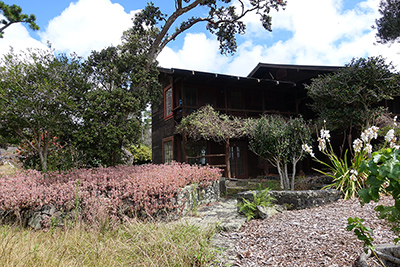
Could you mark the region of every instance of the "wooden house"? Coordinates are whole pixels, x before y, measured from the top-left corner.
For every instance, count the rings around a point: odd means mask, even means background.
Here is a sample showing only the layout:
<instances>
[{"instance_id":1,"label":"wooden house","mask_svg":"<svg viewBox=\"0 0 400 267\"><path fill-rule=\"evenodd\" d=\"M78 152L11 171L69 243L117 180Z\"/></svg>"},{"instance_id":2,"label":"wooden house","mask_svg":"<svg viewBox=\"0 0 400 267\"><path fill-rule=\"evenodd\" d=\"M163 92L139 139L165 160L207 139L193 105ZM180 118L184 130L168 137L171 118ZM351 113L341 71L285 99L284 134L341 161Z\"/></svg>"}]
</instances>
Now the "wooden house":
<instances>
[{"instance_id":1,"label":"wooden house","mask_svg":"<svg viewBox=\"0 0 400 267\"><path fill-rule=\"evenodd\" d=\"M243 77L180 69L173 69L159 68L160 74L160 80L163 90L163 101L152 107L152 143L153 163L157 164L174 161L183 162L183 144L182 137L175 132L175 127L183 117L204 105L209 104L222 113L245 117L258 117L264 114L280 114L288 117L302 114L305 119L309 119L315 116L307 104L310 100L307 95L303 85L310 83L312 79L319 75L336 71L341 67L268 64L259 63L247 77ZM229 152L232 177L241 178L255 177L268 173L270 166L248 149L248 142L245 138L238 140L231 140ZM189 163L206 164L224 166L224 145L204 140L195 142L189 140L186 149ZM206 155L217 155L212 157Z\"/></svg>"}]
</instances>

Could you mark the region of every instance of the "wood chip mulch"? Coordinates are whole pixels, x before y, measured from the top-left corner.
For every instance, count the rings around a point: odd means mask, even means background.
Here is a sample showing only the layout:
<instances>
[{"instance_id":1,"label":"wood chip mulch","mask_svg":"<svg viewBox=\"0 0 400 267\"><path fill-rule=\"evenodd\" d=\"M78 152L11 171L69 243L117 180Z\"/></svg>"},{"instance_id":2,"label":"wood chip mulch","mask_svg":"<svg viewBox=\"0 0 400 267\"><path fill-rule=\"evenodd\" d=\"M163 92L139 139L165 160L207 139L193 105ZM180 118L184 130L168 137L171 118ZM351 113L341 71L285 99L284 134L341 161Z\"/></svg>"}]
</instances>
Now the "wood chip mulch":
<instances>
[{"instance_id":1,"label":"wood chip mulch","mask_svg":"<svg viewBox=\"0 0 400 267\"><path fill-rule=\"evenodd\" d=\"M320 207L310 209L289 211L278 214L267 220L253 220L245 224L239 232L230 233L230 241L235 243L237 258L236 266L337 266L351 266L362 251L362 242L357 239L353 232L346 231L347 217L357 217L365 219L364 225L370 227L374 232L374 244L392 243L395 236L383 220L378 219L374 210L375 205L392 205L392 200L388 197L383 197L379 203L372 202L362 207L357 199L347 200L342 200ZM379 266L371 261L372 266Z\"/></svg>"}]
</instances>

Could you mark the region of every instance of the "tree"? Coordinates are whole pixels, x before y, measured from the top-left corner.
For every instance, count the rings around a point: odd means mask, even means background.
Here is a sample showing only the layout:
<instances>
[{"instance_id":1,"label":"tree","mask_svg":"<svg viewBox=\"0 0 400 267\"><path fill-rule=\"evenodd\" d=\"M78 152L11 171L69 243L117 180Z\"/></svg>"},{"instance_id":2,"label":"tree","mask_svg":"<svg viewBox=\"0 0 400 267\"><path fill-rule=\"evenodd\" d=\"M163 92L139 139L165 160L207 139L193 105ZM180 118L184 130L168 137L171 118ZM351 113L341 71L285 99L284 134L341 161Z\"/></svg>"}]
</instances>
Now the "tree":
<instances>
[{"instance_id":1,"label":"tree","mask_svg":"<svg viewBox=\"0 0 400 267\"><path fill-rule=\"evenodd\" d=\"M287 120L281 116L275 115L269 115L256 119L250 119L248 123L249 149L262 158L270 162L277 169L280 176L281 189L294 189L294 180L296 172L296 165L304 156L302 144L310 142L311 136L310 129L301 117ZM289 180L288 165L290 162L292 165L292 176Z\"/></svg>"},{"instance_id":2,"label":"tree","mask_svg":"<svg viewBox=\"0 0 400 267\"><path fill-rule=\"evenodd\" d=\"M394 67L391 63L387 64L382 57L371 57L354 59L343 68L336 72L319 77L313 80L311 84L306 86L309 96L313 99L312 108L322 119L326 121L329 129L333 130L338 129L343 130L354 127L359 128L367 127L379 110L378 103L383 100L389 100L400 94L399 87L399 74L394 72Z\"/></svg>"},{"instance_id":3,"label":"tree","mask_svg":"<svg viewBox=\"0 0 400 267\"><path fill-rule=\"evenodd\" d=\"M84 87L88 85L86 77L82 71L81 60L76 57L69 58L62 54L54 56L53 52L38 49L28 51L21 55L17 55L12 52L4 56L0 66L0 132L3 137L14 143L23 142L34 153L38 154L40 161L40 169L44 171L48 169L48 157L54 148L54 140L58 139L73 128L73 121L77 119L73 111L76 109L77 97L81 91L87 91Z\"/></svg>"},{"instance_id":4,"label":"tree","mask_svg":"<svg viewBox=\"0 0 400 267\"><path fill-rule=\"evenodd\" d=\"M80 150L84 151L92 161L91 165L100 164L106 166L113 166L123 162L124 154L130 153L123 147L138 142L140 138L141 111L145 109L147 103L155 99L159 95L156 64L152 64L148 70L146 50L147 43L146 35L134 42L124 42L119 46L105 48L99 52L93 51L85 63L85 70L91 78L92 84L92 89L84 94L80 114L82 119L79 131L75 134L76 143Z\"/></svg>"},{"instance_id":5,"label":"tree","mask_svg":"<svg viewBox=\"0 0 400 267\"><path fill-rule=\"evenodd\" d=\"M35 23L36 17L32 14L28 15L26 14L22 14L22 9L20 6L14 5L10 6L1 1L0 2L0 14L4 15L5 19L0 20L0 25L4 25L0 28L0 38L3 38L4 30L12 24L21 22L23 23L27 23L32 30L39 30L39 26Z\"/></svg>"},{"instance_id":6,"label":"tree","mask_svg":"<svg viewBox=\"0 0 400 267\"><path fill-rule=\"evenodd\" d=\"M378 32L376 35L378 42L384 44L389 43L393 43L398 40L398 38L400 35L400 0L384 0L380 2L379 13L383 16L380 18L375 20Z\"/></svg>"},{"instance_id":7,"label":"tree","mask_svg":"<svg viewBox=\"0 0 400 267\"><path fill-rule=\"evenodd\" d=\"M278 9L286 6L286 1L276 0L256 0L248 1L238 0L238 6L230 5L233 0L175 0L175 11L169 15L161 11L159 7L155 6L152 2L148 3L146 7L134 17L133 23L133 27L126 32L124 36L129 36L133 34L142 33L146 31L153 33L150 47L148 51L149 63L154 61L165 46L183 32L189 29L196 24L204 22L208 31L216 35L220 45L221 53L226 54L232 53L236 51L237 45L235 35L244 33L246 28L242 20L245 15L255 11L259 15L262 24L265 29L271 31L271 17L268 15L271 9ZM195 16L190 17L191 11L201 9L203 14L208 14L203 17ZM174 29L172 28L180 20L184 20ZM182 18L189 17L185 19Z\"/></svg>"},{"instance_id":8,"label":"tree","mask_svg":"<svg viewBox=\"0 0 400 267\"><path fill-rule=\"evenodd\" d=\"M244 122L240 118L221 114L213 109L210 105L206 105L182 119L180 123L175 130L183 136L185 150L186 148L188 138L197 141L202 139L209 140L219 143L225 143L225 161L227 178L230 178L230 170L229 153L230 139L235 138L239 138L245 135L246 133L244 126ZM186 151L184 151L185 155L185 160L187 163Z\"/></svg>"}]
</instances>

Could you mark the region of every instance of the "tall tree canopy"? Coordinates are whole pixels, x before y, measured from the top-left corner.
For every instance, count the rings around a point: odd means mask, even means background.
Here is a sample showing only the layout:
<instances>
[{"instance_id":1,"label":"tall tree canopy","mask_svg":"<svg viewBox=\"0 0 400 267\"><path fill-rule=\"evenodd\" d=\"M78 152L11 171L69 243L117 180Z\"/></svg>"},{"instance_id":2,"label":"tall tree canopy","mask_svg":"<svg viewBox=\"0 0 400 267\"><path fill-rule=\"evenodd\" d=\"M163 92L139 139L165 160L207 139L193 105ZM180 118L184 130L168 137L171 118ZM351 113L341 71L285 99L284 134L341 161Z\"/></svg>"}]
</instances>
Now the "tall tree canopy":
<instances>
[{"instance_id":1,"label":"tall tree canopy","mask_svg":"<svg viewBox=\"0 0 400 267\"><path fill-rule=\"evenodd\" d=\"M382 57L370 57L364 58L353 59L345 67L336 72L314 79L310 85L306 86L309 96L313 99L312 109L318 113L320 118L327 121L328 128L332 130L337 129L344 130L350 127L356 127L361 128L367 126L374 117L379 108L377 104L384 99L388 100L400 94L399 87L400 83L399 74L394 72L394 66L390 63L386 63Z\"/></svg>"},{"instance_id":2,"label":"tall tree canopy","mask_svg":"<svg viewBox=\"0 0 400 267\"><path fill-rule=\"evenodd\" d=\"M163 13L160 9L151 2L140 12L136 15L133 21L135 25L125 34L127 35L149 31L155 33L148 53L150 60L155 60L157 56L169 42L175 39L176 37L196 24L204 22L208 31L216 35L220 44L221 53L226 54L232 53L236 51L237 45L235 35L245 33L246 27L242 19L247 14L253 12L257 13L260 17L261 23L265 29L271 31L271 17L268 15L271 9L278 9L286 6L286 1L276 0L258 0L246 1L240 0L236 1L237 5L233 5L233 0L175 0L175 8L172 14ZM191 16L191 11L202 9L202 13L207 15L202 17L198 16ZM174 24L180 21L178 27ZM186 17L190 17L186 19L181 20Z\"/></svg>"},{"instance_id":3,"label":"tall tree canopy","mask_svg":"<svg viewBox=\"0 0 400 267\"><path fill-rule=\"evenodd\" d=\"M392 43L399 40L397 39L400 35L400 0L382 0L380 3L379 13L380 13L382 17L376 20L376 24L378 32L376 35L379 43Z\"/></svg>"},{"instance_id":4,"label":"tall tree canopy","mask_svg":"<svg viewBox=\"0 0 400 267\"><path fill-rule=\"evenodd\" d=\"M20 6L14 5L10 6L1 1L0 2L0 14L5 15L5 19L0 20L0 38L3 38L4 30L12 24L21 22L23 23L27 23L32 30L39 30L39 26L35 23L36 19L35 15L31 14L30 15L24 14L22 14L22 9Z\"/></svg>"}]
</instances>

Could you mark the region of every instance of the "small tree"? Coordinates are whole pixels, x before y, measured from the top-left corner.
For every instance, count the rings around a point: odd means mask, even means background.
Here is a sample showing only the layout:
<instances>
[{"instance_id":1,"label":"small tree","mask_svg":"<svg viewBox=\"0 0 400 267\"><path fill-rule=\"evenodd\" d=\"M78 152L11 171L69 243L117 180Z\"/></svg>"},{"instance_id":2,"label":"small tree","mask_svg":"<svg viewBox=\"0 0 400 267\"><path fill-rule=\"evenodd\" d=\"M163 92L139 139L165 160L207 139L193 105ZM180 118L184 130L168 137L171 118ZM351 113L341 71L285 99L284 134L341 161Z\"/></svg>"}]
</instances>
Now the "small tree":
<instances>
[{"instance_id":1,"label":"small tree","mask_svg":"<svg viewBox=\"0 0 400 267\"><path fill-rule=\"evenodd\" d=\"M227 178L230 178L230 168L229 153L230 139L235 138L240 138L246 134L243 121L240 118L221 114L213 109L210 105L207 105L202 107L188 116L184 117L176 130L179 133L183 135L186 150L187 137L196 141L201 139L210 140L220 143L225 143L225 156L226 172ZM185 150L185 161L187 161L186 152Z\"/></svg>"},{"instance_id":2,"label":"small tree","mask_svg":"<svg viewBox=\"0 0 400 267\"><path fill-rule=\"evenodd\" d=\"M311 134L309 128L301 117L293 119L292 118L287 121L281 116L273 115L268 116L264 116L259 119L251 119L248 124L249 138L250 136L249 145L250 150L264 159L268 160L272 165L278 169L282 189L294 189L294 180L296 172L296 165L304 156L302 149L302 143L311 140ZM289 180L288 163L292 163L292 176Z\"/></svg>"}]
</instances>

